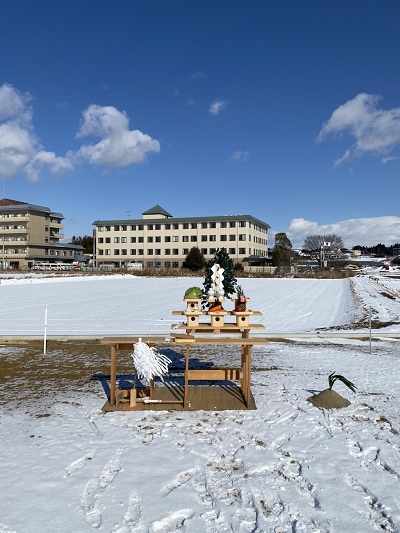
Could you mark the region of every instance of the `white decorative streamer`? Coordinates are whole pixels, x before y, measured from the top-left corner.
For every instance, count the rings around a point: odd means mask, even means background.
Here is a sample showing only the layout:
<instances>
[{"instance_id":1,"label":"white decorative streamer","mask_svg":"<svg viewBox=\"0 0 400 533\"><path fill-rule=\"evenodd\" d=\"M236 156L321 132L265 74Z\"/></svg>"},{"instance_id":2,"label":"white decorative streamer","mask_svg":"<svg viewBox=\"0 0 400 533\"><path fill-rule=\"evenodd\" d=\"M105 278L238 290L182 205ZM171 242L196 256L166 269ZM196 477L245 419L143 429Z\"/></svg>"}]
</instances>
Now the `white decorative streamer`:
<instances>
[{"instance_id":1,"label":"white decorative streamer","mask_svg":"<svg viewBox=\"0 0 400 533\"><path fill-rule=\"evenodd\" d=\"M149 383L155 376L160 377L163 382L163 376L168 373L168 366L171 361L168 357L156 351L155 347L151 347L141 341L140 337L138 342L134 344L134 351L132 355L134 365L138 373L138 377Z\"/></svg>"}]
</instances>

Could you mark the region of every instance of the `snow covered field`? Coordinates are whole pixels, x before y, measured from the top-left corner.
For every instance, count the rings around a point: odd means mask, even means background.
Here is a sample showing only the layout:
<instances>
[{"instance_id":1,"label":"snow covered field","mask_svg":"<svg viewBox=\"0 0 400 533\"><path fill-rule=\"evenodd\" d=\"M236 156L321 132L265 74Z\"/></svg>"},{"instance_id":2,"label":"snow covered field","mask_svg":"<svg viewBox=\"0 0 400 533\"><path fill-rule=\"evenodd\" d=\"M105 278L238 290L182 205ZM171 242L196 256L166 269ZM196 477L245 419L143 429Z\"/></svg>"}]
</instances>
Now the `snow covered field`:
<instances>
[{"instance_id":1,"label":"snow covered field","mask_svg":"<svg viewBox=\"0 0 400 533\"><path fill-rule=\"evenodd\" d=\"M371 354L368 341L313 338L274 343L254 349L252 387L257 406L256 411L198 412L161 411L102 414L105 397L99 382L87 380L92 369L79 354L72 364L81 367L82 381L78 386L33 390L34 377L30 378L28 362L25 376L12 374L13 364L29 355L36 367L53 370L66 358L62 346L44 356L39 348L0 346L1 379L4 384L0 393L0 482L3 489L0 504L0 533L84 532L95 530L112 533L185 531L190 532L313 532L362 533L377 531L400 532L400 419L399 340L389 339L373 341ZM202 286L202 280L178 278L158 279L115 276L103 278L2 278L0 286L0 335L42 335L45 304L48 308L48 335L103 335L149 333L167 334L175 320L169 315L173 309L182 309L184 289L192 285ZM245 279L242 283L254 309L262 311L266 332L312 333L323 327L349 331L366 330L369 308L378 331L400 332L400 280L365 276L347 280ZM316 409L305 398L327 387L327 376L334 371L345 376L358 386L355 395L340 382L334 389L353 403L343 410ZM44 401L18 402L18 388L27 397L43 396ZM227 349L216 363L223 365L230 355ZM13 394L6 394L8 381L13 381ZM100 366L98 372L108 371Z\"/></svg>"}]
</instances>

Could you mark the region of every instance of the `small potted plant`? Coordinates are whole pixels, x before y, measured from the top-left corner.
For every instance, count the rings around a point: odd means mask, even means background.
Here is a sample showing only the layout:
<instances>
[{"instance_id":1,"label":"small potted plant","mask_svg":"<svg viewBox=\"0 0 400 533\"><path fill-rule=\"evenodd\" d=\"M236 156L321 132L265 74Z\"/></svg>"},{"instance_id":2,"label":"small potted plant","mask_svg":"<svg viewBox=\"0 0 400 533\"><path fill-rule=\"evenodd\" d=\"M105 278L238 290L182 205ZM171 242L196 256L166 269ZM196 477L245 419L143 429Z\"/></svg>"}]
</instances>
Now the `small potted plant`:
<instances>
[{"instance_id":1,"label":"small potted plant","mask_svg":"<svg viewBox=\"0 0 400 533\"><path fill-rule=\"evenodd\" d=\"M245 312L247 307L247 299L243 291L243 289L241 285L237 285L236 291L237 291L236 297L235 300L235 312Z\"/></svg>"}]
</instances>

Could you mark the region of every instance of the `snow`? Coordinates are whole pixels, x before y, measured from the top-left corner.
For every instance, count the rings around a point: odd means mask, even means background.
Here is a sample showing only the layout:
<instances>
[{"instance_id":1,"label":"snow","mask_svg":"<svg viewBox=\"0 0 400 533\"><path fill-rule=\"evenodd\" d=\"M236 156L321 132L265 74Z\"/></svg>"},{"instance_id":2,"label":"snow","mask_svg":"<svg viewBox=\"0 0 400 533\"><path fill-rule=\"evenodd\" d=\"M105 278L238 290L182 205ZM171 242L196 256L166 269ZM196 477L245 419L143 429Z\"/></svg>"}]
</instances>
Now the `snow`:
<instances>
[{"instance_id":1,"label":"snow","mask_svg":"<svg viewBox=\"0 0 400 533\"><path fill-rule=\"evenodd\" d=\"M95 531L120 533L185 531L190 532L347 532L400 531L400 432L399 341L393 338L373 341L371 353L368 341L341 338L332 340L317 338L319 328L349 331L364 331L369 310L375 322L382 322L380 331L399 333L399 306L400 280L376 275L342 280L256 279L240 280L253 308L264 312L258 320L266 325L266 332L315 333L315 338L276 342L253 350L252 391L258 408L254 411L194 412L159 411L102 413L105 396L98 381L88 381L87 373L108 371L108 358L98 355L95 363L78 353L71 363L82 369L82 379L72 387L57 368L69 361L63 346L44 355L38 347L0 345L0 367L3 385L0 395L0 483L3 489L0 504L0 533L84 532ZM44 305L48 305L48 335L106 335L148 333L168 334L174 321L170 311L183 308L182 294L188 286L202 286L202 279L168 278L164 279L127 276L43 278L3 277L0 282L0 335L43 335ZM355 394L338 381L333 388L353 403L342 410L316 409L305 399L327 387L329 374L336 370L358 386ZM230 364L231 348L222 351L218 365ZM27 370L15 374L12 365L23 360ZM51 373L47 383L42 375L33 376L31 368ZM33 384L45 383L36 391Z\"/></svg>"}]
</instances>

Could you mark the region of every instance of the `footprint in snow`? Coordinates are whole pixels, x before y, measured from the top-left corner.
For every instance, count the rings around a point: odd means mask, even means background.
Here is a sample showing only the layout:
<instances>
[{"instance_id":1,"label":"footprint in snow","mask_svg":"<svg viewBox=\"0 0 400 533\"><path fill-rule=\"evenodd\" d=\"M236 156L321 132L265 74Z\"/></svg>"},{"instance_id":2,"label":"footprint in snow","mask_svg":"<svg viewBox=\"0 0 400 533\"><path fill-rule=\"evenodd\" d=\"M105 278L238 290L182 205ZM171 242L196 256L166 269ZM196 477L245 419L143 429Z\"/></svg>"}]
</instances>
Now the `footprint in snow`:
<instances>
[{"instance_id":1,"label":"footprint in snow","mask_svg":"<svg viewBox=\"0 0 400 533\"><path fill-rule=\"evenodd\" d=\"M88 461L91 461L95 455L94 452L89 452L91 453L88 453L82 457L71 463L65 468L65 472L64 477L68 477L69 476L86 465ZM1 533L1 529L0 532Z\"/></svg>"},{"instance_id":2,"label":"footprint in snow","mask_svg":"<svg viewBox=\"0 0 400 533\"><path fill-rule=\"evenodd\" d=\"M193 510L188 508L177 511L171 513L165 517L160 520L154 521L151 525L149 529L149 533L168 533L175 530L181 529L184 525L185 521L191 518L194 514Z\"/></svg>"}]
</instances>

